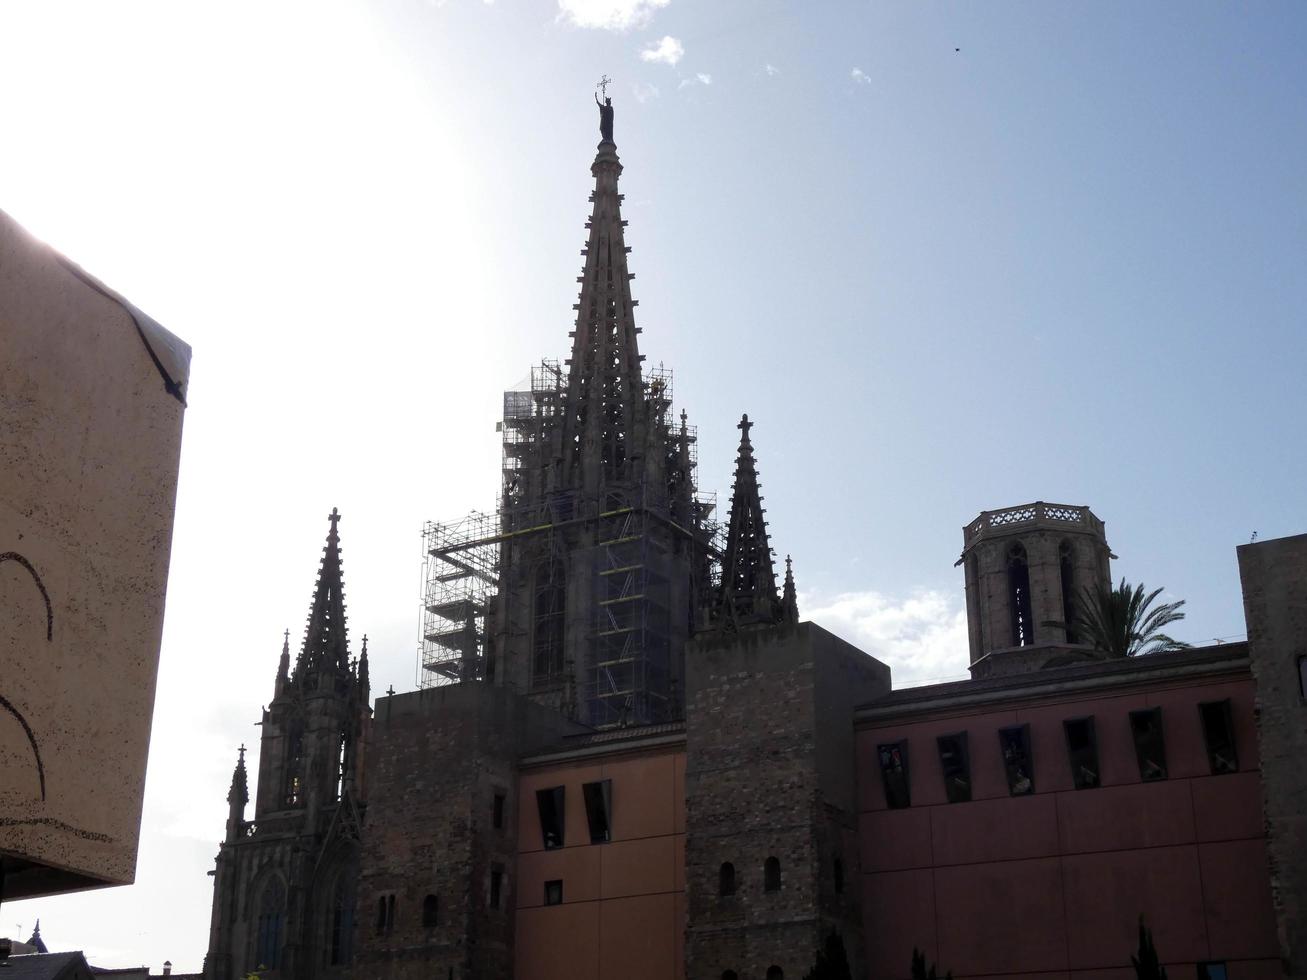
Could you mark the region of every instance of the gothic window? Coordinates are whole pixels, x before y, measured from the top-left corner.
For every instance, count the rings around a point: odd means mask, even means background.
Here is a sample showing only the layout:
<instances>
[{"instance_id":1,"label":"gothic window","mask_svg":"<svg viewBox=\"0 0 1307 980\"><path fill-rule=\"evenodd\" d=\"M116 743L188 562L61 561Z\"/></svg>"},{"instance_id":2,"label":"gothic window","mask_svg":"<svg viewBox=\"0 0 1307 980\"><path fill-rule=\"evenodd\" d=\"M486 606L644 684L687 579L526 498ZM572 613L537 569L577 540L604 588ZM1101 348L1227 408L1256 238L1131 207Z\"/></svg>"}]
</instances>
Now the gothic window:
<instances>
[{"instance_id":1,"label":"gothic window","mask_svg":"<svg viewBox=\"0 0 1307 980\"><path fill-rule=\"evenodd\" d=\"M558 905L562 904L563 898L563 883L561 879L555 880L548 880L544 882L544 905Z\"/></svg>"},{"instance_id":2,"label":"gothic window","mask_svg":"<svg viewBox=\"0 0 1307 980\"><path fill-rule=\"evenodd\" d=\"M908 748L906 740L892 743L878 745L877 749L886 802L889 808L907 808L910 804L910 789L908 759Z\"/></svg>"},{"instance_id":3,"label":"gothic window","mask_svg":"<svg viewBox=\"0 0 1307 980\"><path fill-rule=\"evenodd\" d=\"M335 798L338 802L343 796L346 762L346 740L343 735L339 741L339 745L337 753L335 778L334 782L335 792Z\"/></svg>"},{"instance_id":4,"label":"gothic window","mask_svg":"<svg viewBox=\"0 0 1307 980\"><path fill-rule=\"evenodd\" d=\"M1076 789L1094 788L1100 785L1101 779L1094 721L1092 717L1065 720L1063 724L1073 782Z\"/></svg>"},{"instance_id":5,"label":"gothic window","mask_svg":"<svg viewBox=\"0 0 1307 980\"><path fill-rule=\"evenodd\" d=\"M1032 794L1034 789L1033 770L1028 724L999 729L1000 752L1003 759L1010 795L1015 796Z\"/></svg>"},{"instance_id":6,"label":"gothic window","mask_svg":"<svg viewBox=\"0 0 1307 980\"><path fill-rule=\"evenodd\" d=\"M393 931L395 919L395 910L396 898L394 893L380 896L378 900L376 927L376 935L381 936L390 935Z\"/></svg>"},{"instance_id":7,"label":"gothic window","mask_svg":"<svg viewBox=\"0 0 1307 980\"><path fill-rule=\"evenodd\" d=\"M1026 551L1022 544L1018 541L1008 551L1008 593L1011 622L1011 646L1018 647L1032 645L1034 641L1033 620L1030 591L1030 582Z\"/></svg>"},{"instance_id":8,"label":"gothic window","mask_svg":"<svg viewBox=\"0 0 1307 980\"><path fill-rule=\"evenodd\" d=\"M1130 712L1129 719L1141 781L1153 781L1166 779L1168 774L1163 736L1161 709L1154 707Z\"/></svg>"},{"instance_id":9,"label":"gothic window","mask_svg":"<svg viewBox=\"0 0 1307 980\"><path fill-rule=\"evenodd\" d=\"M285 788L284 801L286 806L295 807L303 804L303 734L298 730L291 730L285 768Z\"/></svg>"},{"instance_id":10,"label":"gothic window","mask_svg":"<svg viewBox=\"0 0 1307 980\"><path fill-rule=\"evenodd\" d=\"M538 790L536 794L538 811L542 834L543 845L546 850L564 847L565 838L565 788L560 786Z\"/></svg>"},{"instance_id":11,"label":"gothic window","mask_svg":"<svg viewBox=\"0 0 1307 980\"><path fill-rule=\"evenodd\" d=\"M981 608L979 566L976 554L973 552L966 557L966 574L965 579L968 586L968 615L970 620L975 623L977 633L978 649L977 655L982 655L987 652L985 641L985 625L984 618L980 612Z\"/></svg>"},{"instance_id":12,"label":"gothic window","mask_svg":"<svg viewBox=\"0 0 1307 980\"><path fill-rule=\"evenodd\" d=\"M969 765L969 749L966 731L937 736L937 745L947 798L949 802L968 802L971 798L971 785Z\"/></svg>"},{"instance_id":13,"label":"gothic window","mask_svg":"<svg viewBox=\"0 0 1307 980\"><path fill-rule=\"evenodd\" d=\"M1065 639L1068 644L1078 644L1079 640L1072 626L1075 615L1075 584L1073 547L1069 541L1063 541L1059 547L1060 580L1062 597L1062 620L1065 625Z\"/></svg>"},{"instance_id":14,"label":"gothic window","mask_svg":"<svg viewBox=\"0 0 1307 980\"><path fill-rule=\"evenodd\" d=\"M422 909L422 924L424 928L435 928L438 924L438 898L433 894L428 894L424 899Z\"/></svg>"},{"instance_id":15,"label":"gothic window","mask_svg":"<svg viewBox=\"0 0 1307 980\"><path fill-rule=\"evenodd\" d=\"M1229 698L1220 701L1200 703L1199 709L1203 733L1211 774L1233 773L1239 770L1231 716L1231 704Z\"/></svg>"},{"instance_id":16,"label":"gothic window","mask_svg":"<svg viewBox=\"0 0 1307 980\"><path fill-rule=\"evenodd\" d=\"M583 795L586 811L591 843L608 842L611 838L611 780L605 780L583 784Z\"/></svg>"},{"instance_id":17,"label":"gothic window","mask_svg":"<svg viewBox=\"0 0 1307 980\"><path fill-rule=\"evenodd\" d=\"M781 890L781 868L779 860L774 856L769 856L766 860L764 866L764 890L769 892Z\"/></svg>"},{"instance_id":18,"label":"gothic window","mask_svg":"<svg viewBox=\"0 0 1307 980\"><path fill-rule=\"evenodd\" d=\"M284 886L279 878L272 878L265 885L259 899L254 956L254 966L256 970L275 970L279 967L285 909L286 894Z\"/></svg>"},{"instance_id":19,"label":"gothic window","mask_svg":"<svg viewBox=\"0 0 1307 980\"><path fill-rule=\"evenodd\" d=\"M719 896L724 897L734 895L736 891L736 881L735 870L733 864L729 862L725 862L720 866L719 873Z\"/></svg>"},{"instance_id":20,"label":"gothic window","mask_svg":"<svg viewBox=\"0 0 1307 980\"><path fill-rule=\"evenodd\" d=\"M536 683L548 682L562 674L564 662L563 649L565 630L566 586L563 562L552 559L536 570L533 597L533 678Z\"/></svg>"},{"instance_id":21,"label":"gothic window","mask_svg":"<svg viewBox=\"0 0 1307 980\"><path fill-rule=\"evenodd\" d=\"M355 895L349 875L347 871L338 876L329 913L327 955L328 965L344 965L350 963L352 958L352 946L355 910Z\"/></svg>"},{"instance_id":22,"label":"gothic window","mask_svg":"<svg viewBox=\"0 0 1307 980\"><path fill-rule=\"evenodd\" d=\"M772 965L767 970L765 976L766 980L783 980L784 975L782 969L776 965Z\"/></svg>"}]
</instances>

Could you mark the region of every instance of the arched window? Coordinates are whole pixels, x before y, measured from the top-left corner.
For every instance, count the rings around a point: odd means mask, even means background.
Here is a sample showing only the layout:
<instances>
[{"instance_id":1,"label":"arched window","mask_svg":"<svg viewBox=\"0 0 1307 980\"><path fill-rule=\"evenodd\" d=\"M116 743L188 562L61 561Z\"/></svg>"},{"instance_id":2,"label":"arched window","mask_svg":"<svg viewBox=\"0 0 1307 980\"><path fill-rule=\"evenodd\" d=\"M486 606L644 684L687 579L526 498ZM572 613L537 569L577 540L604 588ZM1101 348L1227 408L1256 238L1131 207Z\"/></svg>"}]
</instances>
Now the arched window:
<instances>
[{"instance_id":1,"label":"arched window","mask_svg":"<svg viewBox=\"0 0 1307 980\"><path fill-rule=\"evenodd\" d=\"M720 866L719 873L719 896L726 896L735 895L736 889L735 870L733 864L729 862L725 862Z\"/></svg>"},{"instance_id":2,"label":"arched window","mask_svg":"<svg viewBox=\"0 0 1307 980\"><path fill-rule=\"evenodd\" d=\"M774 856L769 856L766 860L764 866L764 890L770 892L779 890L781 886L781 869L779 860Z\"/></svg>"},{"instance_id":3,"label":"arched window","mask_svg":"<svg viewBox=\"0 0 1307 980\"><path fill-rule=\"evenodd\" d=\"M1059 547L1059 559L1062 600L1062 618L1066 626L1065 633L1066 643L1073 644L1079 642L1073 626L1076 609L1075 602L1074 550L1070 541L1063 541Z\"/></svg>"},{"instance_id":4,"label":"arched window","mask_svg":"<svg viewBox=\"0 0 1307 980\"><path fill-rule=\"evenodd\" d=\"M722 972L721 976L721 980L738 980L738 976L736 972L728 969Z\"/></svg>"},{"instance_id":5,"label":"arched window","mask_svg":"<svg viewBox=\"0 0 1307 980\"><path fill-rule=\"evenodd\" d=\"M351 963L353 934L356 907L355 902L355 893L352 874L347 870L338 876L329 913L327 953L328 965L345 965Z\"/></svg>"},{"instance_id":6,"label":"arched window","mask_svg":"<svg viewBox=\"0 0 1307 980\"><path fill-rule=\"evenodd\" d=\"M286 806L293 807L302 805L304 801L303 794L303 737L301 731L292 730L289 737L285 768L285 785L284 802Z\"/></svg>"},{"instance_id":7,"label":"arched window","mask_svg":"<svg viewBox=\"0 0 1307 980\"><path fill-rule=\"evenodd\" d=\"M254 970L276 970L279 966L286 897L285 888L280 878L273 877L265 885L259 899L254 956Z\"/></svg>"},{"instance_id":8,"label":"arched window","mask_svg":"<svg viewBox=\"0 0 1307 980\"><path fill-rule=\"evenodd\" d=\"M548 682L557 678L563 671L564 658L563 654L566 598L566 579L562 561L553 560L542 565L536 570L533 597L533 680L538 683Z\"/></svg>"},{"instance_id":9,"label":"arched window","mask_svg":"<svg viewBox=\"0 0 1307 980\"><path fill-rule=\"evenodd\" d=\"M432 928L438 925L438 898L434 895L428 894L423 901L422 914L422 923L425 928Z\"/></svg>"},{"instance_id":10,"label":"arched window","mask_svg":"<svg viewBox=\"0 0 1307 980\"><path fill-rule=\"evenodd\" d=\"M1030 581L1026 550L1021 543L1017 541L1008 551L1008 566L1009 606L1011 615L1012 635L1012 646L1017 647L1031 645L1035 642L1030 592Z\"/></svg>"},{"instance_id":11,"label":"arched window","mask_svg":"<svg viewBox=\"0 0 1307 980\"><path fill-rule=\"evenodd\" d=\"M782 969L776 965L771 965L766 972L766 980L783 980L784 975Z\"/></svg>"}]
</instances>

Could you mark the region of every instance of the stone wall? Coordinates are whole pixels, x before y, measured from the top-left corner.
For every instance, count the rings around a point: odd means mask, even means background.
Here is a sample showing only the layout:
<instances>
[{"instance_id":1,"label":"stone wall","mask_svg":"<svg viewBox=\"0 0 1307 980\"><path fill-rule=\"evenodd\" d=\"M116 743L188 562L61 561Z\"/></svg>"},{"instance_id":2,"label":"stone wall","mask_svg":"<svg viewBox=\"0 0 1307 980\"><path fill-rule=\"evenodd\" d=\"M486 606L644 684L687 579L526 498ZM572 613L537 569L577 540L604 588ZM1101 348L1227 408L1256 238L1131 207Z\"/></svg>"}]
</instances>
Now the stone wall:
<instances>
[{"instance_id":1,"label":"stone wall","mask_svg":"<svg viewBox=\"0 0 1307 980\"><path fill-rule=\"evenodd\" d=\"M1307 534L1240 546L1238 552L1248 634L1248 647L1257 693L1257 720L1263 775L1264 817L1267 831L1272 891L1281 953L1287 976L1307 977L1307 705L1303 698L1299 661L1307 655Z\"/></svg>"},{"instance_id":2,"label":"stone wall","mask_svg":"<svg viewBox=\"0 0 1307 980\"><path fill-rule=\"evenodd\" d=\"M698 638L687 652L686 867L688 922L686 946L687 976L691 980L715 980L731 969L743 980L763 980L770 966L779 966L788 976L800 976L811 967L820 941L831 928L843 933L857 970L862 946L856 892L855 808L851 793L854 783L853 705L889 690L888 668L814 625L809 623ZM763 871L768 858L780 860L780 888L767 890ZM719 895L722 864L729 862L735 869L735 894ZM836 893L834 859L843 861L848 886Z\"/></svg>"}]
</instances>

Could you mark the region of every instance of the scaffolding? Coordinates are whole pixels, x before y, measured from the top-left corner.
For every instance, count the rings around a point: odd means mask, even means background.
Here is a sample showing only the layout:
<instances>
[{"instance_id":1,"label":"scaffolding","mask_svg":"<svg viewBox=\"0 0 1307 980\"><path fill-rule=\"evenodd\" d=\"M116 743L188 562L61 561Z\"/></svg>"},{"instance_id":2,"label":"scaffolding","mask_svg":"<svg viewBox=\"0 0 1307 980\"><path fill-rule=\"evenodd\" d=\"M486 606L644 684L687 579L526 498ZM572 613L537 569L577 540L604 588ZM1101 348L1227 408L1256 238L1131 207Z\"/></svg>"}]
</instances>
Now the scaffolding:
<instances>
[{"instance_id":1,"label":"scaffolding","mask_svg":"<svg viewBox=\"0 0 1307 980\"><path fill-rule=\"evenodd\" d=\"M497 516L475 511L462 520L451 524L429 522L424 526L423 613L419 684L424 688L483 677L486 648L486 615L497 589L499 551L493 544L499 533Z\"/></svg>"}]
</instances>

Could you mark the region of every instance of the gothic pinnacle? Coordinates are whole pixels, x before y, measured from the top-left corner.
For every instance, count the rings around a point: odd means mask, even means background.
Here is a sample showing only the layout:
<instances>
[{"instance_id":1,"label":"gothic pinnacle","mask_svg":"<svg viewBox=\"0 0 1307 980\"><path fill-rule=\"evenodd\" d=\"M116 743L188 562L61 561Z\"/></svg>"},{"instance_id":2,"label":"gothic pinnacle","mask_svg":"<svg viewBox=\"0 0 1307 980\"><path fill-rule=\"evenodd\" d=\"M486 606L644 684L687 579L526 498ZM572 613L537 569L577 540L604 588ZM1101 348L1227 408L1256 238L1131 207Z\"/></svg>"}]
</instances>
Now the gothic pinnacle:
<instances>
[{"instance_id":1,"label":"gothic pinnacle","mask_svg":"<svg viewBox=\"0 0 1307 980\"><path fill-rule=\"evenodd\" d=\"M716 618L718 628L729 630L752 624L777 623L780 612L776 589L775 573L767 533L752 445L749 434L753 424L745 413L739 424L741 436L733 489L727 539L722 565L721 585Z\"/></svg>"},{"instance_id":2,"label":"gothic pinnacle","mask_svg":"<svg viewBox=\"0 0 1307 980\"><path fill-rule=\"evenodd\" d=\"M785 561L786 568L781 603L781 617L783 622L791 624L798 622L797 596L793 573L791 556L787 554Z\"/></svg>"}]
</instances>

